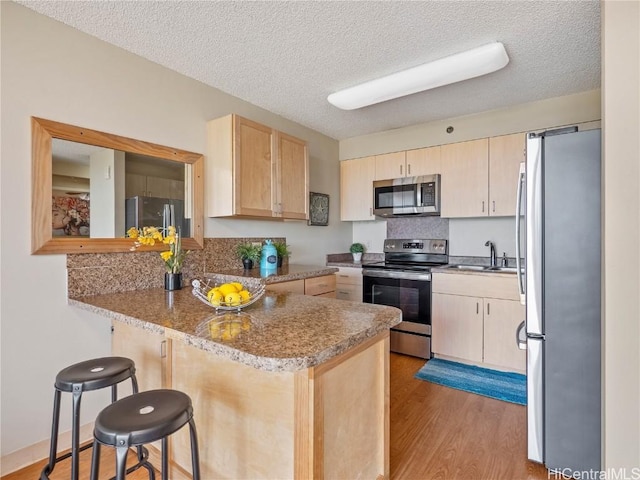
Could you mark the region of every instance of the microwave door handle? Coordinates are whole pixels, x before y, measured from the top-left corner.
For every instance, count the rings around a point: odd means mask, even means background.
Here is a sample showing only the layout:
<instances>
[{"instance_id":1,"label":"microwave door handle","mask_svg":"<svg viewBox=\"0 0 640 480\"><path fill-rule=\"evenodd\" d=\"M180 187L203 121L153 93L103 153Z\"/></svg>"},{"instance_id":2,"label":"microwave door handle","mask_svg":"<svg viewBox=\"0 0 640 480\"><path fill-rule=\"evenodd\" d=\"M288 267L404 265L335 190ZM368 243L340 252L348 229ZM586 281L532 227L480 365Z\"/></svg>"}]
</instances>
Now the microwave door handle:
<instances>
[{"instance_id":1,"label":"microwave door handle","mask_svg":"<svg viewBox=\"0 0 640 480\"><path fill-rule=\"evenodd\" d=\"M415 207L419 207L423 206L422 199L422 191L421 184L416 182L415 187L416 191L415 196Z\"/></svg>"}]
</instances>

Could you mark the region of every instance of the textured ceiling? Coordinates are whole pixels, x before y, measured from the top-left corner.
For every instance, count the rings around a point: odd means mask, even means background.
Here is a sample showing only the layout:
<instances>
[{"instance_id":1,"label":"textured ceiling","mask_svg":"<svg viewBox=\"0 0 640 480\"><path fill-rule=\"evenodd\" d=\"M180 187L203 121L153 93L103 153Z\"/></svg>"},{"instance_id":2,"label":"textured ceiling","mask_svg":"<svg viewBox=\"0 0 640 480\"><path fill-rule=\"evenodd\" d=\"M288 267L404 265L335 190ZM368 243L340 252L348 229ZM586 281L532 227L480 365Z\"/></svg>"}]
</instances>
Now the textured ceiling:
<instances>
[{"instance_id":1,"label":"textured ceiling","mask_svg":"<svg viewBox=\"0 0 640 480\"><path fill-rule=\"evenodd\" d=\"M594 89L600 87L600 10L599 1L380 1L285 1L22 1L17 2L54 19L334 138L340 139ZM327 102L326 97L334 91L494 41L503 42L511 61L504 69L485 76L353 111L341 111Z\"/></svg>"}]
</instances>

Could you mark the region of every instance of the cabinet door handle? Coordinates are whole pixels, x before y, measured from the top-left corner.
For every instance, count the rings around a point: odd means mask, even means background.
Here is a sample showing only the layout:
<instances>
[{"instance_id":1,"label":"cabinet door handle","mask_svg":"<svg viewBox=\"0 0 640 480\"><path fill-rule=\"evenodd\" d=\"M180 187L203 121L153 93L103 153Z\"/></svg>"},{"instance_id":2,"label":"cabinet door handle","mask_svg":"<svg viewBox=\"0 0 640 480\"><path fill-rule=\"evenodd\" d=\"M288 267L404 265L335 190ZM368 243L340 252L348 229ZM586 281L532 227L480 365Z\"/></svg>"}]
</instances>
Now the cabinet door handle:
<instances>
[{"instance_id":1,"label":"cabinet door handle","mask_svg":"<svg viewBox=\"0 0 640 480\"><path fill-rule=\"evenodd\" d=\"M486 211L485 210L485 201L482 201L482 212Z\"/></svg>"},{"instance_id":2,"label":"cabinet door handle","mask_svg":"<svg viewBox=\"0 0 640 480\"><path fill-rule=\"evenodd\" d=\"M400 165L400 176L404 175L403 174L403 167L404 166Z\"/></svg>"},{"instance_id":3,"label":"cabinet door handle","mask_svg":"<svg viewBox=\"0 0 640 480\"><path fill-rule=\"evenodd\" d=\"M492 210L495 214L496 209L495 208L495 201L496 200L492 201Z\"/></svg>"},{"instance_id":4,"label":"cabinet door handle","mask_svg":"<svg viewBox=\"0 0 640 480\"><path fill-rule=\"evenodd\" d=\"M407 166L407 173L410 177L411 173L411 167L409 163Z\"/></svg>"},{"instance_id":5,"label":"cabinet door handle","mask_svg":"<svg viewBox=\"0 0 640 480\"><path fill-rule=\"evenodd\" d=\"M477 302L476 305L476 314L479 314L479 302Z\"/></svg>"},{"instance_id":6,"label":"cabinet door handle","mask_svg":"<svg viewBox=\"0 0 640 480\"><path fill-rule=\"evenodd\" d=\"M487 303L487 315L491 314L490 313L490 303Z\"/></svg>"},{"instance_id":7,"label":"cabinet door handle","mask_svg":"<svg viewBox=\"0 0 640 480\"><path fill-rule=\"evenodd\" d=\"M161 342L160 347L160 357L162 358L166 358L167 354L166 349L166 340L165 340Z\"/></svg>"}]
</instances>

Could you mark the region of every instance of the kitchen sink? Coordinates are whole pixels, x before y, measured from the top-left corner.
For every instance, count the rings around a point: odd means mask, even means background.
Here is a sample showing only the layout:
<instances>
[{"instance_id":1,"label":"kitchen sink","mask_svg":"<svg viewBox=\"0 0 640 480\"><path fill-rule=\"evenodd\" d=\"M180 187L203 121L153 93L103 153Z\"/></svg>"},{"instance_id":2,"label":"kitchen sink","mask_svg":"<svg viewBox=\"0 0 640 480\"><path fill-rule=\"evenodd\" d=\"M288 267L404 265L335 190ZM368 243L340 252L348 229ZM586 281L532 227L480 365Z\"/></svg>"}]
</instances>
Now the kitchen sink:
<instances>
[{"instance_id":1,"label":"kitchen sink","mask_svg":"<svg viewBox=\"0 0 640 480\"><path fill-rule=\"evenodd\" d=\"M448 265L444 267L442 267L447 269L466 270L479 271L483 271L491 267L480 266L478 265Z\"/></svg>"},{"instance_id":2,"label":"kitchen sink","mask_svg":"<svg viewBox=\"0 0 640 480\"><path fill-rule=\"evenodd\" d=\"M517 269L514 267L488 266L474 265L448 265L441 268L458 270L463 271L478 271L485 272L508 273L516 273Z\"/></svg>"}]
</instances>

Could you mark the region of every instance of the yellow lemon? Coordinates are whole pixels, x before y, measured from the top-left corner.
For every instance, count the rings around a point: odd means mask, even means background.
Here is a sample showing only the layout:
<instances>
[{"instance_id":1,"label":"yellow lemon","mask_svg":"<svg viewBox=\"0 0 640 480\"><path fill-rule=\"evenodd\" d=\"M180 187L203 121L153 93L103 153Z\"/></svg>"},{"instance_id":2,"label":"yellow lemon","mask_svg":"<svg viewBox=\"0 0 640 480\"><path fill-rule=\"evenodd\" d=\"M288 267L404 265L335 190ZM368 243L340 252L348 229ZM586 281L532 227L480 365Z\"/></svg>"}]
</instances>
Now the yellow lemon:
<instances>
[{"instance_id":1,"label":"yellow lemon","mask_svg":"<svg viewBox=\"0 0 640 480\"><path fill-rule=\"evenodd\" d=\"M237 289L235 290L239 291L243 290L243 286L242 283L236 282L232 282L231 285L232 285Z\"/></svg>"},{"instance_id":2,"label":"yellow lemon","mask_svg":"<svg viewBox=\"0 0 640 480\"><path fill-rule=\"evenodd\" d=\"M251 299L251 295L249 291L245 290L238 291L241 298L242 303L246 303L247 302Z\"/></svg>"},{"instance_id":3,"label":"yellow lemon","mask_svg":"<svg viewBox=\"0 0 640 480\"><path fill-rule=\"evenodd\" d=\"M232 306L237 306L241 304L241 298L239 293L235 292L232 292L225 295L225 301L227 305Z\"/></svg>"},{"instance_id":4,"label":"yellow lemon","mask_svg":"<svg viewBox=\"0 0 640 480\"><path fill-rule=\"evenodd\" d=\"M215 292L219 292L219 288L215 287L213 288L211 288L207 293L207 298L209 299Z\"/></svg>"},{"instance_id":5,"label":"yellow lemon","mask_svg":"<svg viewBox=\"0 0 640 480\"><path fill-rule=\"evenodd\" d=\"M237 289L234 285L229 283L224 283L226 284L223 284L218 287L220 292L226 297L229 293L237 293Z\"/></svg>"},{"instance_id":6,"label":"yellow lemon","mask_svg":"<svg viewBox=\"0 0 640 480\"><path fill-rule=\"evenodd\" d=\"M223 300L223 296L222 294L219 290L217 291L213 291L209 296L208 294L208 299L211 304L215 306L220 306L221 301Z\"/></svg>"}]
</instances>

